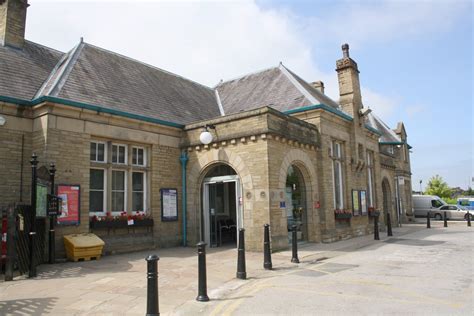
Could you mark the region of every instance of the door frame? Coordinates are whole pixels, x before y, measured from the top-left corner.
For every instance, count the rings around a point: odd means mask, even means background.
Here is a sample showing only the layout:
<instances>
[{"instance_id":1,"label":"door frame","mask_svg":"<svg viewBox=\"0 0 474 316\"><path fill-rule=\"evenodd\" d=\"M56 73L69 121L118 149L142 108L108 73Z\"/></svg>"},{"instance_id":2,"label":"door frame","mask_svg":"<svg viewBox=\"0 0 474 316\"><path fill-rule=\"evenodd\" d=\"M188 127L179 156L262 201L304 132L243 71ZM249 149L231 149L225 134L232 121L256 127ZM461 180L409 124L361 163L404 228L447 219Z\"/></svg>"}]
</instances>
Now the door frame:
<instances>
[{"instance_id":1,"label":"door frame","mask_svg":"<svg viewBox=\"0 0 474 316\"><path fill-rule=\"evenodd\" d=\"M240 180L238 175L227 175L225 176L220 176L204 178L202 185L202 199L203 203L202 206L201 227L203 227L200 233L201 234L201 238L206 244L210 245L210 231L209 196L209 185L219 183L228 183L235 182L235 195L236 211L236 215L237 235L240 228L243 228L243 219L242 194L241 196L242 189L240 184Z\"/></svg>"}]
</instances>

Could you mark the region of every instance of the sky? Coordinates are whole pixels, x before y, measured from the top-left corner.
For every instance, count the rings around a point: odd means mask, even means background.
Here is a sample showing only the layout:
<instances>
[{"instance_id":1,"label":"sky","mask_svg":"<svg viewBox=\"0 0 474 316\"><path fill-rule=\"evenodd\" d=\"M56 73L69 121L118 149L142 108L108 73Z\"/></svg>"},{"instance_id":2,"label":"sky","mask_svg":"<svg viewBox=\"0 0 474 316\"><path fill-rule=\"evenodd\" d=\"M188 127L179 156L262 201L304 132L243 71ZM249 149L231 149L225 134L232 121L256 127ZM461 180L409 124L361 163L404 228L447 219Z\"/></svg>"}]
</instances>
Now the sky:
<instances>
[{"instance_id":1,"label":"sky","mask_svg":"<svg viewBox=\"0 0 474 316\"><path fill-rule=\"evenodd\" d=\"M423 191L430 177L439 173L451 187L474 187L473 34L473 4L470 0L394 1L272 1L268 0L216 1L117 1L109 0L91 1L56 1L30 0L27 19L26 39L66 52L73 48L83 36L84 41L167 70L211 87L219 82L278 65L280 62L308 81L323 80L327 94L335 100L339 99L335 61L342 57L341 44L350 44L350 56L358 63L364 106L369 107L393 129L400 120L404 122L408 135L408 143L412 146L411 161L413 190L419 190L421 179Z\"/></svg>"}]
</instances>

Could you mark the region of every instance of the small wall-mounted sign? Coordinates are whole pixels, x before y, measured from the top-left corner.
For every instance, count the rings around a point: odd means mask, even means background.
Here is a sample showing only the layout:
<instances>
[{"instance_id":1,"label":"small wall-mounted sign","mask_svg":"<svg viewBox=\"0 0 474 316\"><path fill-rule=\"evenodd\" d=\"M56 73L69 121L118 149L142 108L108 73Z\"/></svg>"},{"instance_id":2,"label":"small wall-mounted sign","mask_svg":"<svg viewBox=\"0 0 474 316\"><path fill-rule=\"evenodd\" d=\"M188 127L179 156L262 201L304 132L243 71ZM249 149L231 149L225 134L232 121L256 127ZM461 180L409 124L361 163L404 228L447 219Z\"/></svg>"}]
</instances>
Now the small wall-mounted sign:
<instances>
[{"instance_id":1,"label":"small wall-mounted sign","mask_svg":"<svg viewBox=\"0 0 474 316\"><path fill-rule=\"evenodd\" d=\"M161 217L162 221L178 221L178 198L177 189L162 188L164 189L160 189L161 195Z\"/></svg>"},{"instance_id":2,"label":"small wall-mounted sign","mask_svg":"<svg viewBox=\"0 0 474 316\"><path fill-rule=\"evenodd\" d=\"M286 207L286 202L284 201L280 201L280 208L285 209Z\"/></svg>"}]
</instances>

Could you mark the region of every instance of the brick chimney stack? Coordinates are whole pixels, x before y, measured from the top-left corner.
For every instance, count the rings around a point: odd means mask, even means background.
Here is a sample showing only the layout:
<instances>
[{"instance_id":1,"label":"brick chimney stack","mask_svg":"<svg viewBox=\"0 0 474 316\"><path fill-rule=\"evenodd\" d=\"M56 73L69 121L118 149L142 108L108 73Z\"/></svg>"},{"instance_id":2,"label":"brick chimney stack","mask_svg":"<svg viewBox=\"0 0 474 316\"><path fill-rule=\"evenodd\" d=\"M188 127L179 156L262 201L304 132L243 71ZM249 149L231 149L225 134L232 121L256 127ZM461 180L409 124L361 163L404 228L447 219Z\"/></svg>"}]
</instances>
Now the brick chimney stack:
<instances>
[{"instance_id":1,"label":"brick chimney stack","mask_svg":"<svg viewBox=\"0 0 474 316\"><path fill-rule=\"evenodd\" d=\"M358 118L358 112L363 107L362 102L359 78L359 73L357 64L349 55L349 45L347 44L342 45L343 58L336 61L336 69L338 76L340 98L339 103L341 104L343 111L351 115L356 121Z\"/></svg>"},{"instance_id":2,"label":"brick chimney stack","mask_svg":"<svg viewBox=\"0 0 474 316\"><path fill-rule=\"evenodd\" d=\"M26 18L26 12L29 5L27 0L0 0L0 45L5 46L9 46L20 49L23 48L24 42Z\"/></svg>"}]
</instances>

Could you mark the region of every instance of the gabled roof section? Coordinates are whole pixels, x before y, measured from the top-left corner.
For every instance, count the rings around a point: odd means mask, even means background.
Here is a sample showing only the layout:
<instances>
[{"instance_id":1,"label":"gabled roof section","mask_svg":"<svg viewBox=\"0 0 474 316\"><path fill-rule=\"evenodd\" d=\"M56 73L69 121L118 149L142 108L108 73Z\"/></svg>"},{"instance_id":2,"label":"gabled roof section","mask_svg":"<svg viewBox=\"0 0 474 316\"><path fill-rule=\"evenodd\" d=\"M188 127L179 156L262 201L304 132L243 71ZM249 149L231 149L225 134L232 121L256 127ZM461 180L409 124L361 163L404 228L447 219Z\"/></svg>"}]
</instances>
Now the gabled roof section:
<instances>
[{"instance_id":1,"label":"gabled roof section","mask_svg":"<svg viewBox=\"0 0 474 316\"><path fill-rule=\"evenodd\" d=\"M267 106L271 107L282 112L317 104L324 104L331 107L338 108L337 103L315 89L309 84L281 64L277 67L271 68L218 84L216 88L219 94L222 106L226 114L231 114Z\"/></svg>"},{"instance_id":2,"label":"gabled roof section","mask_svg":"<svg viewBox=\"0 0 474 316\"><path fill-rule=\"evenodd\" d=\"M43 84L35 96L36 99L42 96L50 96L57 97L59 92L67 79L74 65L77 60L84 45L81 37L81 40L79 44L75 46L72 50L65 54L63 56L51 72L47 80Z\"/></svg>"},{"instance_id":3,"label":"gabled roof section","mask_svg":"<svg viewBox=\"0 0 474 316\"><path fill-rule=\"evenodd\" d=\"M56 82L51 89L52 96L74 101L97 105L109 109L127 112L182 124L220 116L220 113L214 90L192 81L157 68L89 44L83 43L71 51L65 63L57 68L59 78L50 78Z\"/></svg>"},{"instance_id":4,"label":"gabled roof section","mask_svg":"<svg viewBox=\"0 0 474 316\"><path fill-rule=\"evenodd\" d=\"M372 112L367 115L367 123L370 127L375 129L380 132L381 136L379 139L379 143L398 143L402 142L402 141L397 134L384 123L384 122Z\"/></svg>"},{"instance_id":5,"label":"gabled roof section","mask_svg":"<svg viewBox=\"0 0 474 316\"><path fill-rule=\"evenodd\" d=\"M58 51L26 40L22 50L0 45L0 95L26 100L30 100L34 98L37 92L50 75L55 66L64 54Z\"/></svg>"},{"instance_id":6,"label":"gabled roof section","mask_svg":"<svg viewBox=\"0 0 474 316\"><path fill-rule=\"evenodd\" d=\"M322 104L341 110L339 104L327 96L316 89L310 84L304 80L287 68L282 65L280 66L287 70L290 75L300 84L302 89L308 93L316 100L315 104Z\"/></svg>"}]
</instances>

